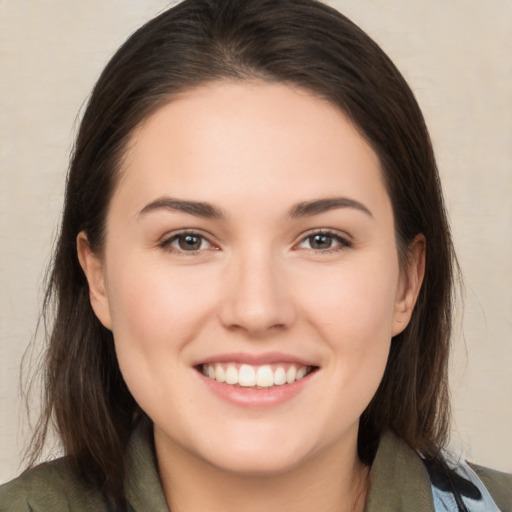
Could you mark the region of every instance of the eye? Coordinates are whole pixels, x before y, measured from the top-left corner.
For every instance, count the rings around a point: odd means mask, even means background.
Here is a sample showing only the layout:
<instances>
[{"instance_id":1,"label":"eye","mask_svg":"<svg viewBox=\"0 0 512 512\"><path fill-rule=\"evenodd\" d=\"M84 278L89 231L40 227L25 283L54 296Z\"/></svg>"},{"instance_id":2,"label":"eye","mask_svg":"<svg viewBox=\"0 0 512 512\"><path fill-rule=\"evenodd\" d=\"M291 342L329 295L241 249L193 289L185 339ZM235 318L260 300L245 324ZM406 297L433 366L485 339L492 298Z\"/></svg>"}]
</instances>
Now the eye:
<instances>
[{"instance_id":1,"label":"eye","mask_svg":"<svg viewBox=\"0 0 512 512\"><path fill-rule=\"evenodd\" d=\"M195 232L180 232L168 238L160 243L161 247L172 252L178 252L182 253L186 252L191 253L195 253L204 250L215 249L215 246L202 235Z\"/></svg>"},{"instance_id":2,"label":"eye","mask_svg":"<svg viewBox=\"0 0 512 512\"><path fill-rule=\"evenodd\" d=\"M311 233L298 244L298 247L302 249L308 249L321 252L329 252L343 249L352 245L347 239L336 233L328 231L321 231L319 232Z\"/></svg>"}]
</instances>

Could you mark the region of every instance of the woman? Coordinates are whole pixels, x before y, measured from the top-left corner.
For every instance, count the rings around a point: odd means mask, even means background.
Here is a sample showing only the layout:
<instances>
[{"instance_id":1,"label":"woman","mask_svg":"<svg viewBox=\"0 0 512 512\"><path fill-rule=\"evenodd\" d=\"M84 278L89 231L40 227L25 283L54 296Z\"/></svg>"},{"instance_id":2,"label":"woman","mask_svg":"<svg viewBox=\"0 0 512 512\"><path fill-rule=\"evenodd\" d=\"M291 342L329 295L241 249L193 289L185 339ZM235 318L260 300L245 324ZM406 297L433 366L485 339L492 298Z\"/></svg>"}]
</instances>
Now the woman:
<instances>
[{"instance_id":1,"label":"woman","mask_svg":"<svg viewBox=\"0 0 512 512\"><path fill-rule=\"evenodd\" d=\"M64 215L45 309L57 309L47 353L47 402L35 440L34 454L39 453L50 421L55 420L67 457L33 469L0 489L0 510L276 510L511 510L511 477L460 462L454 465L444 454L449 418L446 373L454 258L434 157L421 112L399 72L370 38L336 11L312 0L243 1L186 0L141 28L117 52L98 81L82 121L68 177Z\"/></svg>"}]
</instances>

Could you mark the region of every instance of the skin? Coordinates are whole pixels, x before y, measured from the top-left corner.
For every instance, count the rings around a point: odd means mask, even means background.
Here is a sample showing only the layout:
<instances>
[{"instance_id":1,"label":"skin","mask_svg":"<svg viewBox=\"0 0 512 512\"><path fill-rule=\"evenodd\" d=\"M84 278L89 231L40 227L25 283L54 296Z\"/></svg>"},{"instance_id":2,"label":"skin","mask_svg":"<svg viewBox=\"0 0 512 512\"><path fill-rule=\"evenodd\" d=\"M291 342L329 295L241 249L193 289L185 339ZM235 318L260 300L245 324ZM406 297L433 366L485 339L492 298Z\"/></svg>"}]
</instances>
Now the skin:
<instances>
[{"instance_id":1,"label":"skin","mask_svg":"<svg viewBox=\"0 0 512 512\"><path fill-rule=\"evenodd\" d=\"M258 511L282 509L335 511L364 509L366 469L358 459L356 447L359 417L376 391L382 377L393 336L402 331L410 318L423 277L424 241L420 235L410 247L409 267L399 268L391 203L384 185L379 159L341 110L303 90L259 82L221 82L184 92L158 111L137 128L122 167L122 177L109 207L105 248L100 256L91 251L84 232L78 236L79 259L89 281L92 306L101 322L113 332L121 371L135 399L153 420L158 467L169 507L174 511L217 510ZM234 353L243 358L271 352L302 359L316 368L295 396L273 406L242 407L212 393L195 366L203 360ZM207 202L223 216L206 217L161 206L162 198ZM353 202L306 215L289 215L299 203L342 197ZM193 251L182 250L177 233L183 229L195 231L200 249ZM330 232L319 247L311 235Z\"/></svg>"}]
</instances>

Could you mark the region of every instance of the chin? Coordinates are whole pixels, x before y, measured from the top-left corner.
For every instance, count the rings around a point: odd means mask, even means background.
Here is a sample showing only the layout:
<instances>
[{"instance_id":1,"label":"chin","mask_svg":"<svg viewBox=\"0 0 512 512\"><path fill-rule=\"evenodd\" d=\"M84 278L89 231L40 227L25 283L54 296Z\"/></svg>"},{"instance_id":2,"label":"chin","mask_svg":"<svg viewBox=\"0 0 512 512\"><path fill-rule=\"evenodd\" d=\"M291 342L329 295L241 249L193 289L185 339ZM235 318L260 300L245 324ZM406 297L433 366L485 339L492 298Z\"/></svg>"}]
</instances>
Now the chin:
<instances>
[{"instance_id":1,"label":"chin","mask_svg":"<svg viewBox=\"0 0 512 512\"><path fill-rule=\"evenodd\" d=\"M291 436L283 433L282 429L274 435L256 435L234 436L226 435L223 443L212 443L209 448L203 452L203 459L210 465L220 470L247 476L256 476L263 477L280 475L293 470L309 458L314 450L314 446L311 441L311 437Z\"/></svg>"},{"instance_id":2,"label":"chin","mask_svg":"<svg viewBox=\"0 0 512 512\"><path fill-rule=\"evenodd\" d=\"M226 456L211 457L207 462L218 470L243 476L258 477L262 478L267 477L273 477L288 473L296 468L307 458L297 453L284 453L278 448L270 450L233 450Z\"/></svg>"}]
</instances>

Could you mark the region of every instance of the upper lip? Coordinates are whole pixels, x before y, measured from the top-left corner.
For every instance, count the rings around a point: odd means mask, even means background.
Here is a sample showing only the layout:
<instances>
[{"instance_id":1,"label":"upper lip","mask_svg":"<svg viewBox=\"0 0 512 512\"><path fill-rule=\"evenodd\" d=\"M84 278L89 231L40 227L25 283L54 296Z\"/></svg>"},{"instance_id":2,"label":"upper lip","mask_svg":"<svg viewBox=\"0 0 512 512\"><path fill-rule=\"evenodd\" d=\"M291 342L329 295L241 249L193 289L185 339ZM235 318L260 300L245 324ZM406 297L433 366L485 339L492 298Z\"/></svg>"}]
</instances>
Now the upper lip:
<instances>
[{"instance_id":1,"label":"upper lip","mask_svg":"<svg viewBox=\"0 0 512 512\"><path fill-rule=\"evenodd\" d=\"M258 354L254 354L242 352L234 352L232 353L224 353L207 357L196 362L193 366L196 366L219 363L235 363L246 364L254 366L269 364L277 364L282 363L295 364L301 366L318 366L313 361L289 354L278 352L269 352Z\"/></svg>"}]
</instances>

